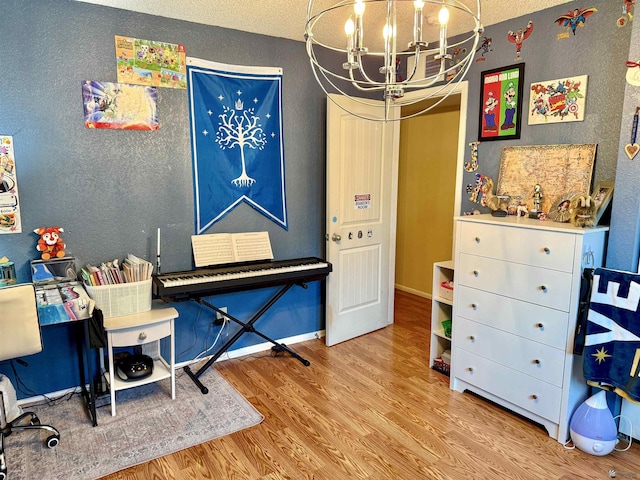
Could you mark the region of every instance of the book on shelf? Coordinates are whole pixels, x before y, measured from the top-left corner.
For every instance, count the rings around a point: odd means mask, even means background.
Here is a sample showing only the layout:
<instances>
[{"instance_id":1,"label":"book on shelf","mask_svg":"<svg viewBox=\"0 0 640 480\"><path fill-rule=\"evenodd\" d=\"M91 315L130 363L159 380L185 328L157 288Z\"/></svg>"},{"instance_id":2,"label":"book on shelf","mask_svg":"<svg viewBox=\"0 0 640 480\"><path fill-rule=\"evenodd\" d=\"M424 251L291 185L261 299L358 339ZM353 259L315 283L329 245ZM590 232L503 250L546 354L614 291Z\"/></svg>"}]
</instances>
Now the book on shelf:
<instances>
[{"instance_id":1,"label":"book on shelf","mask_svg":"<svg viewBox=\"0 0 640 480\"><path fill-rule=\"evenodd\" d=\"M153 264L132 254L128 254L122 263L116 260L104 263L98 266L87 264L82 268L80 274L84 284L88 286L94 286L113 285L143 281L151 279L153 271Z\"/></svg>"}]
</instances>

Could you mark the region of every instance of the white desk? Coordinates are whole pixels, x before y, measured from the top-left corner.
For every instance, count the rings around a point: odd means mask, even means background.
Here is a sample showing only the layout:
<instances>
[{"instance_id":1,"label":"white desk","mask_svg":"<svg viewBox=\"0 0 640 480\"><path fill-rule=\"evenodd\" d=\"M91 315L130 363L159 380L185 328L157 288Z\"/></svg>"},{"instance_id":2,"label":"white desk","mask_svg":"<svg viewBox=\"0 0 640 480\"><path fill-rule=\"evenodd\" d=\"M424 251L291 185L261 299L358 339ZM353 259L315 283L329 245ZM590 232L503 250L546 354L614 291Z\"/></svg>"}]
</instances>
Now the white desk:
<instances>
[{"instance_id":1,"label":"white desk","mask_svg":"<svg viewBox=\"0 0 640 480\"><path fill-rule=\"evenodd\" d=\"M128 315L108 318L104 318L104 328L107 333L108 345L109 377L112 416L116 416L116 404L115 397L116 391L151 383L166 378L171 378L171 397L175 400L175 376L174 319L178 317L177 310L162 303L154 302L150 311ZM113 348L141 345L152 342L158 342L164 337L169 337L170 347L170 358L168 362L160 355L154 361L153 374L140 380L124 381L115 375Z\"/></svg>"}]
</instances>

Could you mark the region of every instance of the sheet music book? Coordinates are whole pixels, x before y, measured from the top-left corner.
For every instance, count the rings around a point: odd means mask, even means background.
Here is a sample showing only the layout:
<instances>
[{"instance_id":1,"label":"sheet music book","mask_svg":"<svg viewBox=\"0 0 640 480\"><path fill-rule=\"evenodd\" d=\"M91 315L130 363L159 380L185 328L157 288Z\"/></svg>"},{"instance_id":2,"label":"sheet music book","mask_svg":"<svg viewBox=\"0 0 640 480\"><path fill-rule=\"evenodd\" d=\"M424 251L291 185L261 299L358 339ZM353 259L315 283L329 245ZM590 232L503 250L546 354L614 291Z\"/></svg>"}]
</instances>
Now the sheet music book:
<instances>
[{"instance_id":1,"label":"sheet music book","mask_svg":"<svg viewBox=\"0 0 640 480\"><path fill-rule=\"evenodd\" d=\"M262 232L253 232L229 234L220 234L192 235L191 239L195 266L199 267L238 262L273 259L273 256L268 231Z\"/></svg>"}]
</instances>

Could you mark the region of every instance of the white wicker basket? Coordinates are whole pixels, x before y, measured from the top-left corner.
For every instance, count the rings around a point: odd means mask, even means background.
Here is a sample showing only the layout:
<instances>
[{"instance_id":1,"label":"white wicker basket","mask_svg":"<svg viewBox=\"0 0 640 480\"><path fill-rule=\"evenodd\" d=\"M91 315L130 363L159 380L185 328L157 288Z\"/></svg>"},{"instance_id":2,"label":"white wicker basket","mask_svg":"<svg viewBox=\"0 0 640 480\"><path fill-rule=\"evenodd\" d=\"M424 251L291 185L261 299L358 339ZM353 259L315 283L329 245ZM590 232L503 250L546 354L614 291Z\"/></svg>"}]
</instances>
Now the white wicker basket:
<instances>
[{"instance_id":1,"label":"white wicker basket","mask_svg":"<svg viewBox=\"0 0 640 480\"><path fill-rule=\"evenodd\" d=\"M131 314L149 311L151 308L151 301L152 297L151 293L152 279L143 281L113 285L95 286L84 286L90 297L96 301L96 306L101 309L105 318Z\"/></svg>"}]
</instances>

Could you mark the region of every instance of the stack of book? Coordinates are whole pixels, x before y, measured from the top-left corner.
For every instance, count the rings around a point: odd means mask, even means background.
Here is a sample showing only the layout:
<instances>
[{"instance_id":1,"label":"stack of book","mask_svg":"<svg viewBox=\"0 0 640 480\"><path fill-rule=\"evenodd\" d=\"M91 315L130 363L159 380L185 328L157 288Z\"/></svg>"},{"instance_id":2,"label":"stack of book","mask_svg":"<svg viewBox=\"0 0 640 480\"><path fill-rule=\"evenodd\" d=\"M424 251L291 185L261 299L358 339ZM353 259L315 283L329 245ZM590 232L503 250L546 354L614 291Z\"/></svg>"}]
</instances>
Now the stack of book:
<instances>
[{"instance_id":1,"label":"stack of book","mask_svg":"<svg viewBox=\"0 0 640 480\"><path fill-rule=\"evenodd\" d=\"M113 285L143 281L151 279L153 271L153 265L149 262L134 255L130 254L121 262L117 259L109 262L103 263L98 267L90 264L85 265L80 272L83 281L86 286L94 286Z\"/></svg>"}]
</instances>

